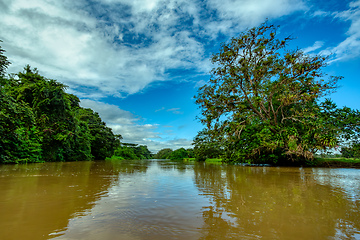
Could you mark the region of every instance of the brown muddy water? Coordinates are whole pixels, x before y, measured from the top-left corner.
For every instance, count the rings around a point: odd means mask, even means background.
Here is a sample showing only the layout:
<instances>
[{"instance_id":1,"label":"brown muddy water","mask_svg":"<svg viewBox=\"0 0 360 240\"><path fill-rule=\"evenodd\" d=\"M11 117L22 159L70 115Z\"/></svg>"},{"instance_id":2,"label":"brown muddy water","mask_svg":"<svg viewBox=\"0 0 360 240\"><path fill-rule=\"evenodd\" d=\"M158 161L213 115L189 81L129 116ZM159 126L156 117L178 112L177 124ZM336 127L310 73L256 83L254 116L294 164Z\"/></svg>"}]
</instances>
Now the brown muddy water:
<instances>
[{"instance_id":1,"label":"brown muddy water","mask_svg":"<svg viewBox=\"0 0 360 240\"><path fill-rule=\"evenodd\" d=\"M162 160L150 160L146 161L106 161L9 165L0 166L0 239L29 239L120 239L125 240L160 239L286 239L360 239L360 169L290 168L264 167L246 167L227 165L214 165L201 163L187 164Z\"/></svg>"}]
</instances>

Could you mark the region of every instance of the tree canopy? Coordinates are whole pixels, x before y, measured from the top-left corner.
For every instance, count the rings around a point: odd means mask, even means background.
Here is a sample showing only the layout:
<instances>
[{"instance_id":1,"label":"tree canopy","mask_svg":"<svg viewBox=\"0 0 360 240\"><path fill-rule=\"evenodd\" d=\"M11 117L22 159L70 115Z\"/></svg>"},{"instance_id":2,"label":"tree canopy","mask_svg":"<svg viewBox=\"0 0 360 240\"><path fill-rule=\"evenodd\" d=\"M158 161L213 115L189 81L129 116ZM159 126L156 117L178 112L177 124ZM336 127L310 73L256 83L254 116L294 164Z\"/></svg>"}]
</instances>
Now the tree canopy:
<instances>
[{"instance_id":1,"label":"tree canopy","mask_svg":"<svg viewBox=\"0 0 360 240\"><path fill-rule=\"evenodd\" d=\"M189 149L181 148L177 149L173 151L173 150L169 148L165 148L158 151L158 153L154 155L154 159L163 159L178 160L182 160L186 158L192 158L195 156L194 153L194 149L190 148Z\"/></svg>"},{"instance_id":2,"label":"tree canopy","mask_svg":"<svg viewBox=\"0 0 360 240\"><path fill-rule=\"evenodd\" d=\"M10 63L4 53L5 53L5 51L0 45L0 77L3 77L5 75L6 71L6 70L10 64ZM0 43L2 42L0 39Z\"/></svg>"},{"instance_id":3,"label":"tree canopy","mask_svg":"<svg viewBox=\"0 0 360 240\"><path fill-rule=\"evenodd\" d=\"M114 153L114 156L112 156L112 159L122 159L133 160L152 159L153 154L148 150L147 146L143 145L139 145L130 143L120 143L122 144L118 147L117 147Z\"/></svg>"},{"instance_id":4,"label":"tree canopy","mask_svg":"<svg viewBox=\"0 0 360 240\"><path fill-rule=\"evenodd\" d=\"M119 146L121 136L113 134L112 130L106 126L97 113L90 109L81 108L79 104L80 100L74 95L65 92L67 86L55 80L46 78L40 75L36 69L26 66L23 71L6 77L4 72L10 63L0 46L0 136L0 163L34 162L53 161L74 161L95 159L100 160L113 155L115 148Z\"/></svg>"},{"instance_id":5,"label":"tree canopy","mask_svg":"<svg viewBox=\"0 0 360 240\"><path fill-rule=\"evenodd\" d=\"M230 42L222 45L219 52L213 55L212 60L216 67L212 71L210 81L199 89L196 101L201 110L200 120L207 127L195 139L195 149L209 149L210 143L223 151L223 157L230 161L271 162L277 163L289 160L296 161L311 160L317 151L326 150L335 147L345 140L354 138L358 132L359 112L345 108L339 109L330 99L323 99L337 88L337 83L342 77L325 75L323 69L327 64L329 56L315 55L307 55L299 49L292 50L287 48L290 36L280 40L277 33L278 27L265 23L257 27L242 32L238 37L232 38ZM340 116L352 120L347 122L341 121ZM203 142L204 134L210 139Z\"/></svg>"},{"instance_id":6,"label":"tree canopy","mask_svg":"<svg viewBox=\"0 0 360 240\"><path fill-rule=\"evenodd\" d=\"M154 157L156 159L169 159L171 154L172 154L173 150L169 148L166 148L162 149L155 154Z\"/></svg>"}]
</instances>

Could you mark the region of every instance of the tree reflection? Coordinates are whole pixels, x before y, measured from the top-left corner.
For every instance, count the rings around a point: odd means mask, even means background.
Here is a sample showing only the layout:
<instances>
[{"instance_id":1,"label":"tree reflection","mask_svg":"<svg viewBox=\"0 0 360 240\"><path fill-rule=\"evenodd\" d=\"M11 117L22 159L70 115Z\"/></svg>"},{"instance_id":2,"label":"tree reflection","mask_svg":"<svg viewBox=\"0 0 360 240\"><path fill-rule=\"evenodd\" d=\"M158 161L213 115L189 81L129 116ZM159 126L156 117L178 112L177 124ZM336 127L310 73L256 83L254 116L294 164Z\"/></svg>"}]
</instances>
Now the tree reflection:
<instances>
[{"instance_id":1,"label":"tree reflection","mask_svg":"<svg viewBox=\"0 0 360 240\"><path fill-rule=\"evenodd\" d=\"M166 171L171 171L176 170L180 173L184 173L188 170L192 170L193 168L193 164L178 160L179 161L175 160L153 160L156 161L158 167L163 170Z\"/></svg>"},{"instance_id":2,"label":"tree reflection","mask_svg":"<svg viewBox=\"0 0 360 240\"><path fill-rule=\"evenodd\" d=\"M330 237L337 238L347 238L355 235L360 229L360 221L358 213L359 201L353 199L345 193L343 188L329 184L320 183L316 179L317 175L310 169L251 167L226 166L199 164L194 167L195 175L195 181L198 188L203 194L209 197L211 205L203 209L203 216L205 225L203 229L203 239L224 239L228 238L243 239L251 238L280 239L325 239Z\"/></svg>"},{"instance_id":3,"label":"tree reflection","mask_svg":"<svg viewBox=\"0 0 360 240\"><path fill-rule=\"evenodd\" d=\"M118 181L118 174L133 174L139 172L146 172L148 164L145 160L136 163L123 161L96 161L94 162L66 162L20 165L4 165L0 166L0 209L1 216L0 223L0 239L47 239L56 235L48 236L54 232L60 232L66 229L71 218L84 215L94 206L99 198L105 195L110 187Z\"/></svg>"}]
</instances>

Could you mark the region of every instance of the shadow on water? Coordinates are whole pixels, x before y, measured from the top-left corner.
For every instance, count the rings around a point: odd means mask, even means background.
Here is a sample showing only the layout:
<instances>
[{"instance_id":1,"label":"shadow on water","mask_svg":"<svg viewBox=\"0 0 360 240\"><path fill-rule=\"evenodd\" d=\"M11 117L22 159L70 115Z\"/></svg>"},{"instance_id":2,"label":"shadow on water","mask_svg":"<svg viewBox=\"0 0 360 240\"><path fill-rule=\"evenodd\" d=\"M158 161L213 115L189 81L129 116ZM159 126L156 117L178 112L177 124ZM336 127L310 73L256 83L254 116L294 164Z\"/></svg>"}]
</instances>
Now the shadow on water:
<instances>
[{"instance_id":1,"label":"shadow on water","mask_svg":"<svg viewBox=\"0 0 360 240\"><path fill-rule=\"evenodd\" d=\"M255 167L241 167L198 164L194 168L196 185L201 192L210 199L211 204L203 208L204 225L201 239L332 239L360 239L360 217L359 213L360 205L360 176L358 170L347 169L314 169Z\"/></svg>"}]
</instances>

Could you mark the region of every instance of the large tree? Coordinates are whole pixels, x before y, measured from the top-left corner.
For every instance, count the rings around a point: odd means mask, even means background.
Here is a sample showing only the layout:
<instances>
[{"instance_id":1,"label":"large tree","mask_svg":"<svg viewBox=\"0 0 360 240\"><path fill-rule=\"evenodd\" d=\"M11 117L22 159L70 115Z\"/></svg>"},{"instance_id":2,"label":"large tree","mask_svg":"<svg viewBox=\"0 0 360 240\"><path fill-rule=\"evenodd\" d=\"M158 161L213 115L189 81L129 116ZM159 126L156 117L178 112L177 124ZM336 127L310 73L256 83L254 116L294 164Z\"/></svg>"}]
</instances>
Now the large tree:
<instances>
[{"instance_id":1,"label":"large tree","mask_svg":"<svg viewBox=\"0 0 360 240\"><path fill-rule=\"evenodd\" d=\"M165 149L161 149L158 153L154 155L154 159L169 159L171 154L173 151L172 149L168 148L163 148Z\"/></svg>"},{"instance_id":2,"label":"large tree","mask_svg":"<svg viewBox=\"0 0 360 240\"><path fill-rule=\"evenodd\" d=\"M222 152L222 148L218 141L216 141L210 133L210 132L205 129L201 130L203 131L198 132L197 136L195 137L193 142L194 148L194 156L197 161L204 161L209 158L216 158L220 156Z\"/></svg>"},{"instance_id":3,"label":"large tree","mask_svg":"<svg viewBox=\"0 0 360 240\"><path fill-rule=\"evenodd\" d=\"M10 63L4 54L4 50L0 47L0 159L0 163L55 161L73 161L97 159L104 159L113 155L114 151L120 144L121 135L114 135L112 131L93 110L80 107L79 98L74 95L65 92L67 86L55 80L41 76L36 69L32 69L29 65L25 67L23 72L6 76L6 70Z\"/></svg>"},{"instance_id":4,"label":"large tree","mask_svg":"<svg viewBox=\"0 0 360 240\"><path fill-rule=\"evenodd\" d=\"M6 71L6 70L10 64L9 60L8 59L5 55L5 51L0 45L0 77L3 77L5 75ZM3 40L0 40L0 44L2 41Z\"/></svg>"},{"instance_id":5,"label":"large tree","mask_svg":"<svg viewBox=\"0 0 360 240\"><path fill-rule=\"evenodd\" d=\"M6 70L10 63L4 54L5 50L0 47L0 137L0 163L21 162L27 162L29 161L34 162L41 161L41 150L39 140L36 135L37 131L35 125L35 117L30 107L23 103L15 100L9 93L6 88L11 82L7 76L6 78Z\"/></svg>"},{"instance_id":6,"label":"large tree","mask_svg":"<svg viewBox=\"0 0 360 240\"><path fill-rule=\"evenodd\" d=\"M200 105L201 113L200 121L207 126L206 132L213 139L219 142L224 149L225 157L230 160L251 161L271 161L276 162L289 159L296 160L312 159L316 151L335 147L340 141L340 135L339 121L332 125L333 119L330 115L336 106L329 100L321 104L320 99L335 90L337 82L342 77L328 76L321 71L327 64L328 56L314 55L306 55L299 49L292 50L286 49L291 37L279 39L277 32L278 27L264 23L258 27L242 32L238 37L232 38L230 42L222 45L219 52L213 55L212 60L216 67L211 71L212 75L208 83L199 89L195 102Z\"/></svg>"}]
</instances>

